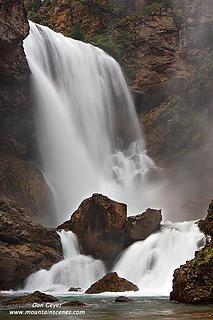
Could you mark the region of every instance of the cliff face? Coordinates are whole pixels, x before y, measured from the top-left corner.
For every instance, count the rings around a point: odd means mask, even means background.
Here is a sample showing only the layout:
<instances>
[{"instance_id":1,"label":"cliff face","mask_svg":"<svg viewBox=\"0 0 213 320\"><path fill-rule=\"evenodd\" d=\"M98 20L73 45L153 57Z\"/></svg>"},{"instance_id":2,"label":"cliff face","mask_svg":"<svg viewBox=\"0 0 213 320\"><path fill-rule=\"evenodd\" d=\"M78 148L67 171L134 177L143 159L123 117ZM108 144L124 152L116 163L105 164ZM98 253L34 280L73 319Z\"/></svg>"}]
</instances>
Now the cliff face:
<instances>
[{"instance_id":1,"label":"cliff face","mask_svg":"<svg viewBox=\"0 0 213 320\"><path fill-rule=\"evenodd\" d=\"M29 27L23 5L23 1L8 1L0 1L1 8L0 25L0 95L0 108L1 116L0 137L1 141L0 146L0 155L6 155L17 156L22 158L27 157L29 158L33 148L31 138L34 133L32 121L32 111L30 107L28 79L29 75L29 70L22 46L23 39L28 35Z\"/></svg>"},{"instance_id":2,"label":"cliff face","mask_svg":"<svg viewBox=\"0 0 213 320\"><path fill-rule=\"evenodd\" d=\"M195 258L192 260L187 262L174 272L173 289L170 296L170 300L175 301L186 303L190 303L199 304L206 303L213 304L213 239L212 241L213 233L213 201L209 204L208 214L206 219L199 222L199 227L206 235L211 237L211 241L208 237L208 241L205 247L200 251L196 252Z\"/></svg>"},{"instance_id":3,"label":"cliff face","mask_svg":"<svg viewBox=\"0 0 213 320\"><path fill-rule=\"evenodd\" d=\"M38 169L32 161L36 159L36 144L32 102L30 96L30 87L29 80L30 72L24 52L23 47L23 41L29 32L29 26L23 0L0 0L0 104L0 194L17 201L28 209L29 214L35 219L41 220L48 214L49 206L50 193L42 175Z\"/></svg>"}]
</instances>

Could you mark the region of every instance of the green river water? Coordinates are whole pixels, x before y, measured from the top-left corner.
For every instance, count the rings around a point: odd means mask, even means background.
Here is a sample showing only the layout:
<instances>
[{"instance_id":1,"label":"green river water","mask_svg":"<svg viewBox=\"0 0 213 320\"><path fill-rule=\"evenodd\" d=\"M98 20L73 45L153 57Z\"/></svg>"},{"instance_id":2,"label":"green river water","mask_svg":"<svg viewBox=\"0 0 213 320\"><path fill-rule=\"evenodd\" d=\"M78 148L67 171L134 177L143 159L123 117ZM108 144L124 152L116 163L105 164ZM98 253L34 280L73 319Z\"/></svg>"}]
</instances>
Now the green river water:
<instances>
[{"instance_id":1,"label":"green river water","mask_svg":"<svg viewBox=\"0 0 213 320\"><path fill-rule=\"evenodd\" d=\"M53 319L57 320L62 318L70 320L118 320L122 319L147 320L174 320L178 319L183 320L198 320L213 319L213 305L203 305L199 306L182 304L179 303L169 302L168 297L132 297L133 301L128 303L114 303L115 296L96 295L98 296L79 295L69 296L63 297L58 296L60 302L72 301L73 300L78 300L87 304L87 307L73 308L64 307L58 308L37 308L30 306L21 307L15 306L11 307L1 307L0 312L0 316L1 320L14 319L20 320L25 319L29 320L44 319ZM71 315L36 314L40 311L46 312L59 311L69 311ZM26 314L10 314L11 311L22 312ZM26 311L33 311L33 314L26 313ZM74 310L78 314L71 314Z\"/></svg>"}]
</instances>

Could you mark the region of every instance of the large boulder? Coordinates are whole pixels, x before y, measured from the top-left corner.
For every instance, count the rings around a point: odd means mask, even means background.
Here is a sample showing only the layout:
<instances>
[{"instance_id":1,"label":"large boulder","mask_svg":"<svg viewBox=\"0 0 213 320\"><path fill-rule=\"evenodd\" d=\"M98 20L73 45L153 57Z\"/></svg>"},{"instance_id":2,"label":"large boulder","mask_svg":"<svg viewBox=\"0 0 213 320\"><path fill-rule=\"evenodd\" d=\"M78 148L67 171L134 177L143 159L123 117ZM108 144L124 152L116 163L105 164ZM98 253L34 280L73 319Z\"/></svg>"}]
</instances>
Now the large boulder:
<instances>
[{"instance_id":1,"label":"large boulder","mask_svg":"<svg viewBox=\"0 0 213 320\"><path fill-rule=\"evenodd\" d=\"M139 291L138 287L131 282L125 279L118 276L116 272L111 272L106 275L101 279L93 284L85 293L90 294L96 294L104 292L116 292L135 291Z\"/></svg>"},{"instance_id":2,"label":"large boulder","mask_svg":"<svg viewBox=\"0 0 213 320\"><path fill-rule=\"evenodd\" d=\"M145 240L150 234L158 230L162 219L161 212L161 210L152 209L148 208L144 213L134 216L128 217L127 220L126 224L128 241L130 243L141 240Z\"/></svg>"},{"instance_id":3,"label":"large boulder","mask_svg":"<svg viewBox=\"0 0 213 320\"><path fill-rule=\"evenodd\" d=\"M58 227L61 229L70 230L76 234L85 254L94 256L94 258L103 260L108 263L110 261L114 260L125 247L126 240L125 237L125 224L127 216L127 207L124 203L119 203L99 194L94 194L92 197L85 200L81 203L79 207L73 214L70 220Z\"/></svg>"},{"instance_id":4,"label":"large boulder","mask_svg":"<svg viewBox=\"0 0 213 320\"><path fill-rule=\"evenodd\" d=\"M196 252L195 258L190 261L188 261L174 272L173 286L173 290L170 295L170 301L176 301L185 303L202 304L213 304L213 240L208 240L211 238L207 237L207 243L204 248L200 251ZM201 220L198 224L205 233L209 236L213 236L212 229L213 205L213 200L209 207L208 214L205 220Z\"/></svg>"},{"instance_id":5,"label":"large boulder","mask_svg":"<svg viewBox=\"0 0 213 320\"><path fill-rule=\"evenodd\" d=\"M93 196L83 201L77 210L72 215L70 220L62 224L57 228L73 231L78 237L79 241L84 253L88 255L92 255L94 258L103 260L110 268L114 259L129 245L135 241L144 240L148 235L160 228L160 223L162 218L160 210L149 209L143 214L133 217L127 218L127 208L126 204L117 202L112 200L107 197L100 194L93 194Z\"/></svg>"},{"instance_id":6,"label":"large boulder","mask_svg":"<svg viewBox=\"0 0 213 320\"><path fill-rule=\"evenodd\" d=\"M4 290L15 289L21 286L26 278L32 273L41 269L42 268L47 268L63 259L61 244L60 238L55 230L42 226L31 221L26 211L15 202L12 201L3 196L0 196L0 289Z\"/></svg>"},{"instance_id":7,"label":"large boulder","mask_svg":"<svg viewBox=\"0 0 213 320\"><path fill-rule=\"evenodd\" d=\"M75 308L85 307L86 305L86 304L80 301L76 300L72 301L70 301L62 304L62 307L66 307Z\"/></svg>"}]
</instances>

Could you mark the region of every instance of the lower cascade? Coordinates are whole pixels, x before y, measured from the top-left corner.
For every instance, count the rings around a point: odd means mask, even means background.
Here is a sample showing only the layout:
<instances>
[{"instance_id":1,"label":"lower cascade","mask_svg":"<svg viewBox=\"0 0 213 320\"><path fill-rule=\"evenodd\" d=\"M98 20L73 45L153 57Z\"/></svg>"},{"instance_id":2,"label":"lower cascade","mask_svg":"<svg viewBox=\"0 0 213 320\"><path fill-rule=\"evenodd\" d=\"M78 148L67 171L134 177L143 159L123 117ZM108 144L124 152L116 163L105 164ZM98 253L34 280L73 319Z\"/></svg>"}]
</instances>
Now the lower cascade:
<instances>
[{"instance_id":1,"label":"lower cascade","mask_svg":"<svg viewBox=\"0 0 213 320\"><path fill-rule=\"evenodd\" d=\"M37 290L55 292L64 292L68 291L70 287L85 289L85 290L92 284L102 277L106 272L105 267L102 261L93 259L92 257L88 256L81 255L79 250L78 243L76 236L71 232L66 232L62 230L59 234L61 238L64 257L64 259L50 268L50 270L41 270L31 275L27 278L24 290L29 291L33 291Z\"/></svg>"},{"instance_id":2,"label":"lower cascade","mask_svg":"<svg viewBox=\"0 0 213 320\"><path fill-rule=\"evenodd\" d=\"M168 296L172 289L172 282L174 270L187 261L193 258L196 250L205 243L204 236L200 231L197 225L193 222L169 223L168 221L162 228L162 230L149 236L145 241L139 241L130 246L121 256L114 267L114 269L119 275L136 284L140 289L142 295L149 296Z\"/></svg>"},{"instance_id":3,"label":"lower cascade","mask_svg":"<svg viewBox=\"0 0 213 320\"><path fill-rule=\"evenodd\" d=\"M172 289L172 278L174 270L184 263L188 260L193 258L195 252L205 242L204 237L195 222L169 223L169 222L164 225L160 231L153 234L143 241L138 241L125 250L118 259L113 269L120 276L132 282L138 286L140 290L138 294L145 296L168 296ZM96 260L89 256L85 256L80 254L77 238L72 232L66 232L62 230L59 234L61 238L64 255L64 260L54 265L48 270L41 270L29 276L24 289L26 291L32 291L37 290L55 292L67 292L70 287L87 289L95 282L106 274L106 270L102 261Z\"/></svg>"}]
</instances>

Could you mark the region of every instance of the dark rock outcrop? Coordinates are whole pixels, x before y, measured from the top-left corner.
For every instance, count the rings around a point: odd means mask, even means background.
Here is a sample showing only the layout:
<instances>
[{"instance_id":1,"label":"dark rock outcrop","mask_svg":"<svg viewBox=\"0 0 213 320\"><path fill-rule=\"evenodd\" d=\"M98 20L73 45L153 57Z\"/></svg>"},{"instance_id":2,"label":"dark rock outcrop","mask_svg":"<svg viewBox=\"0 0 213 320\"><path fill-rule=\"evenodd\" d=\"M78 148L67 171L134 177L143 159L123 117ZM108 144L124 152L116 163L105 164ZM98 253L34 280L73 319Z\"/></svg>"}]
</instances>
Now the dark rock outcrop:
<instances>
[{"instance_id":1,"label":"dark rock outcrop","mask_svg":"<svg viewBox=\"0 0 213 320\"><path fill-rule=\"evenodd\" d=\"M12 156L20 158L31 158L35 147L33 117L33 113L29 91L29 76L30 72L24 52L23 47L23 41L29 33L29 26L23 0L0 0L0 7L1 12L0 21L0 155Z\"/></svg>"},{"instance_id":2,"label":"dark rock outcrop","mask_svg":"<svg viewBox=\"0 0 213 320\"><path fill-rule=\"evenodd\" d=\"M0 289L4 290L15 289L21 286L28 275L42 268L48 268L53 264L57 263L63 258L60 238L55 230L47 228L41 225L32 222L26 213L26 211L15 202L14 202L2 196L0 198Z\"/></svg>"},{"instance_id":3,"label":"dark rock outcrop","mask_svg":"<svg viewBox=\"0 0 213 320\"><path fill-rule=\"evenodd\" d=\"M111 272L113 273L109 273L106 275L101 279L92 285L85 293L90 294L95 294L105 292L118 292L133 291L137 291L139 290L138 287L131 282L125 279L118 276L116 272Z\"/></svg>"},{"instance_id":4,"label":"dark rock outcrop","mask_svg":"<svg viewBox=\"0 0 213 320\"><path fill-rule=\"evenodd\" d=\"M94 258L103 260L109 267L113 260L129 245L135 241L144 240L148 235L160 228L160 223L162 218L160 210L149 209L143 214L133 217L127 218L127 208L126 204L120 203L112 200L107 197L100 194L94 194L92 197L85 200L81 203L78 209L74 212L69 221L67 221L58 227L60 229L70 230L76 234L82 247L84 253L88 255L92 255Z\"/></svg>"},{"instance_id":5,"label":"dark rock outcrop","mask_svg":"<svg viewBox=\"0 0 213 320\"><path fill-rule=\"evenodd\" d=\"M81 292L81 288L77 287L79 288L73 287L72 287L67 291L74 292Z\"/></svg>"},{"instance_id":6,"label":"dark rock outcrop","mask_svg":"<svg viewBox=\"0 0 213 320\"><path fill-rule=\"evenodd\" d=\"M195 258L187 262L174 272L173 286L173 290L170 295L170 301L176 301L185 303L202 304L213 304L213 240L208 241L204 248L200 251L196 252ZM208 214L205 220L199 222L199 225L202 231L206 233L206 235L213 235L212 231L213 203L212 201L209 207Z\"/></svg>"},{"instance_id":7,"label":"dark rock outcrop","mask_svg":"<svg viewBox=\"0 0 213 320\"><path fill-rule=\"evenodd\" d=\"M127 204L119 203L99 194L94 194L92 197L85 200L81 203L79 207L73 214L70 220L58 227L61 229L70 230L76 234L85 254L90 255L98 259L104 260L106 262L114 260L117 256L125 247L125 225L127 214Z\"/></svg>"},{"instance_id":8,"label":"dark rock outcrop","mask_svg":"<svg viewBox=\"0 0 213 320\"><path fill-rule=\"evenodd\" d=\"M123 296L121 296L117 297L114 301L114 302L119 303L126 303L134 301L133 300L127 297Z\"/></svg>"},{"instance_id":9,"label":"dark rock outcrop","mask_svg":"<svg viewBox=\"0 0 213 320\"><path fill-rule=\"evenodd\" d=\"M213 239L213 199L210 204L208 209L208 213L205 219L198 222L198 225L201 231L203 232L207 235L211 236Z\"/></svg>"},{"instance_id":10,"label":"dark rock outcrop","mask_svg":"<svg viewBox=\"0 0 213 320\"><path fill-rule=\"evenodd\" d=\"M86 304L77 300L73 301L67 302L61 305L64 307L69 307L73 308L78 307L82 307L86 306Z\"/></svg>"},{"instance_id":11,"label":"dark rock outcrop","mask_svg":"<svg viewBox=\"0 0 213 320\"><path fill-rule=\"evenodd\" d=\"M39 291L35 291L34 293L28 295L20 296L10 300L4 301L0 304L8 306L11 305L23 305L37 303L42 304L40 303L47 302L57 302L58 300L58 299L51 295L48 295L43 293Z\"/></svg>"},{"instance_id":12,"label":"dark rock outcrop","mask_svg":"<svg viewBox=\"0 0 213 320\"><path fill-rule=\"evenodd\" d=\"M48 215L51 215L50 208L51 193L40 171L33 162L21 160L21 159L10 157L0 157L0 195L3 195L19 203L19 205L24 207L29 215L35 220L44 222L48 222Z\"/></svg>"},{"instance_id":13,"label":"dark rock outcrop","mask_svg":"<svg viewBox=\"0 0 213 320\"><path fill-rule=\"evenodd\" d=\"M158 230L162 219L161 212L161 210L157 210L148 208L144 213L143 213L139 215L133 216L128 217L126 223L127 235L129 243L136 242L134 241L144 240L152 233Z\"/></svg>"}]
</instances>

